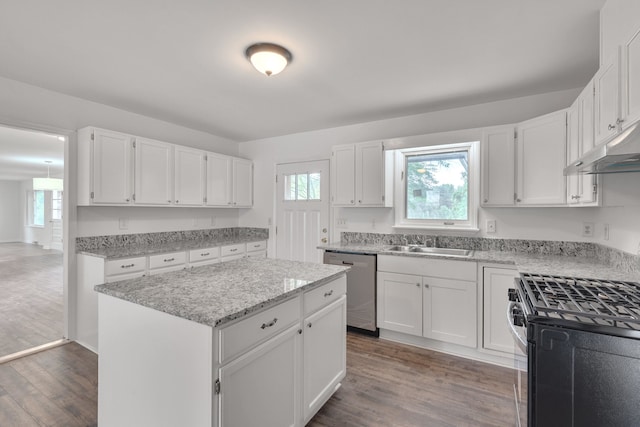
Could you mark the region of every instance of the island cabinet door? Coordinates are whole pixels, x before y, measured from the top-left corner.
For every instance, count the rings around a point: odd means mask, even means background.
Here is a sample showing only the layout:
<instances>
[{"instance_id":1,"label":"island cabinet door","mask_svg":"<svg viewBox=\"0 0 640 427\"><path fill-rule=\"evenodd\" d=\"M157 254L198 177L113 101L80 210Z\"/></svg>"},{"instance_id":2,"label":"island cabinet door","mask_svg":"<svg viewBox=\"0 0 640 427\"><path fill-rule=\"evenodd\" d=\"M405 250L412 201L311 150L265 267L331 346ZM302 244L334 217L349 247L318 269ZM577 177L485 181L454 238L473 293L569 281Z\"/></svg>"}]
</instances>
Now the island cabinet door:
<instances>
[{"instance_id":1,"label":"island cabinet door","mask_svg":"<svg viewBox=\"0 0 640 427\"><path fill-rule=\"evenodd\" d=\"M346 370L346 296L344 295L336 301L305 319L303 336L304 378L304 418L305 424L317 412L333 393L340 382L345 376Z\"/></svg>"},{"instance_id":2,"label":"island cabinet door","mask_svg":"<svg viewBox=\"0 0 640 427\"><path fill-rule=\"evenodd\" d=\"M299 425L300 367L300 342L299 323L219 369L220 390L219 395L219 427L251 426L272 427L287 427Z\"/></svg>"}]
</instances>

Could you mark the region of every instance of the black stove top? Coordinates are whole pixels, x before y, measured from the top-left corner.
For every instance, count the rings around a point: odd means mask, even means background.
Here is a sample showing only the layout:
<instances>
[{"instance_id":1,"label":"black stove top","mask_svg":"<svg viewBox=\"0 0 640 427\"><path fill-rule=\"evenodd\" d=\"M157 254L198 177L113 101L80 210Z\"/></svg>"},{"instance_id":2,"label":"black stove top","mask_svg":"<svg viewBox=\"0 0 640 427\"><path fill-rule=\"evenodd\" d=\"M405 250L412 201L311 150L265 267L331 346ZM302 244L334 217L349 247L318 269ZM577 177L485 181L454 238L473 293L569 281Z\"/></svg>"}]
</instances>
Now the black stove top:
<instances>
[{"instance_id":1,"label":"black stove top","mask_svg":"<svg viewBox=\"0 0 640 427\"><path fill-rule=\"evenodd\" d=\"M530 315L581 323L585 324L621 328L640 332L640 284L633 282L579 278L522 273L518 285L522 301Z\"/></svg>"}]
</instances>

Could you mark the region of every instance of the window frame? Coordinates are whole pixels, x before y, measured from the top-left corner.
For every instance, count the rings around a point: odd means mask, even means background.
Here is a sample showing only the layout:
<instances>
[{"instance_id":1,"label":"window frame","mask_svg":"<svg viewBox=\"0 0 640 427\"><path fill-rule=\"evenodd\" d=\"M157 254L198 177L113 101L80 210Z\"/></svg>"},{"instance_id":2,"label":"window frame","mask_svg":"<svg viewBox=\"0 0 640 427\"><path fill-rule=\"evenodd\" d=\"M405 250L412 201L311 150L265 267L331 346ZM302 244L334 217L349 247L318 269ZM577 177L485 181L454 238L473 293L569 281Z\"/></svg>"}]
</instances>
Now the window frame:
<instances>
[{"instance_id":1,"label":"window frame","mask_svg":"<svg viewBox=\"0 0 640 427\"><path fill-rule=\"evenodd\" d=\"M395 194L395 221L394 228L445 230L454 230L474 232L479 231L478 224L479 177L479 141L468 142L440 145L436 145L396 150L396 167L397 173L394 180ZM406 174L408 158L412 156L448 153L467 151L468 167L468 216L467 220L441 219L407 219L407 183Z\"/></svg>"},{"instance_id":2,"label":"window frame","mask_svg":"<svg viewBox=\"0 0 640 427\"><path fill-rule=\"evenodd\" d=\"M28 190L26 199L27 205L26 209L27 217L27 226L35 228L44 228L44 224L46 219L45 216L46 195L45 190ZM36 196L38 193L42 193L42 214L43 224L35 224L35 216Z\"/></svg>"}]
</instances>

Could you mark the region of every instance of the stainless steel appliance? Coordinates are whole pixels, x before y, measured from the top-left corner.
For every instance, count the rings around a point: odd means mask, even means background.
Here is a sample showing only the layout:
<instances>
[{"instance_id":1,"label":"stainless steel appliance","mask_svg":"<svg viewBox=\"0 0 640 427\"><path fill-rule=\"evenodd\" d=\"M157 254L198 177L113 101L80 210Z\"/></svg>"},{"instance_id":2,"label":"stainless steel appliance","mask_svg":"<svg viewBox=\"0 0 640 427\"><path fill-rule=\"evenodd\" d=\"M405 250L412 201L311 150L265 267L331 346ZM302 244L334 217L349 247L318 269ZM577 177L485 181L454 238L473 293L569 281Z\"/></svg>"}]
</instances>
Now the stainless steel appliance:
<instances>
[{"instance_id":1,"label":"stainless steel appliance","mask_svg":"<svg viewBox=\"0 0 640 427\"><path fill-rule=\"evenodd\" d=\"M324 264L344 265L350 266L351 270L347 274L347 323L348 329L354 330L376 336L380 335L376 323L376 255L347 253L330 251L325 251L324 258Z\"/></svg>"},{"instance_id":2,"label":"stainless steel appliance","mask_svg":"<svg viewBox=\"0 0 640 427\"><path fill-rule=\"evenodd\" d=\"M526 341L528 373L527 419L529 427L552 426L640 426L640 283L529 274L521 274L514 289L509 292L511 303L508 315L513 334L526 333Z\"/></svg>"}]
</instances>

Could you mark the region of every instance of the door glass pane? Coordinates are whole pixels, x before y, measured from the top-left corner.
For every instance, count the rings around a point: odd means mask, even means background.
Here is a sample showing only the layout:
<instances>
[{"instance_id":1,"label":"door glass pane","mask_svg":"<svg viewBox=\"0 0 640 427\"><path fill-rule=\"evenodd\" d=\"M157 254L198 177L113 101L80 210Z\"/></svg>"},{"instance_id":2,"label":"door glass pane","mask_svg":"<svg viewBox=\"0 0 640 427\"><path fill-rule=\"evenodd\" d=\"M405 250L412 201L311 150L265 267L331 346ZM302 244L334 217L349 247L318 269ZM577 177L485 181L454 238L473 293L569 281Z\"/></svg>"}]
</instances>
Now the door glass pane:
<instances>
[{"instance_id":1,"label":"door glass pane","mask_svg":"<svg viewBox=\"0 0 640 427\"><path fill-rule=\"evenodd\" d=\"M307 200L308 198L308 186L307 188L308 180L308 175L306 174L299 174L301 175L297 175L297 200Z\"/></svg>"},{"instance_id":2,"label":"door glass pane","mask_svg":"<svg viewBox=\"0 0 640 427\"><path fill-rule=\"evenodd\" d=\"M295 174L291 175L284 175L284 200L296 200L296 185Z\"/></svg>"},{"instance_id":3,"label":"door glass pane","mask_svg":"<svg viewBox=\"0 0 640 427\"><path fill-rule=\"evenodd\" d=\"M44 226L44 190L37 190L33 192L34 199L33 208L33 225Z\"/></svg>"},{"instance_id":4,"label":"door glass pane","mask_svg":"<svg viewBox=\"0 0 640 427\"><path fill-rule=\"evenodd\" d=\"M309 195L308 200L320 200L320 173L310 173L309 176Z\"/></svg>"}]
</instances>

